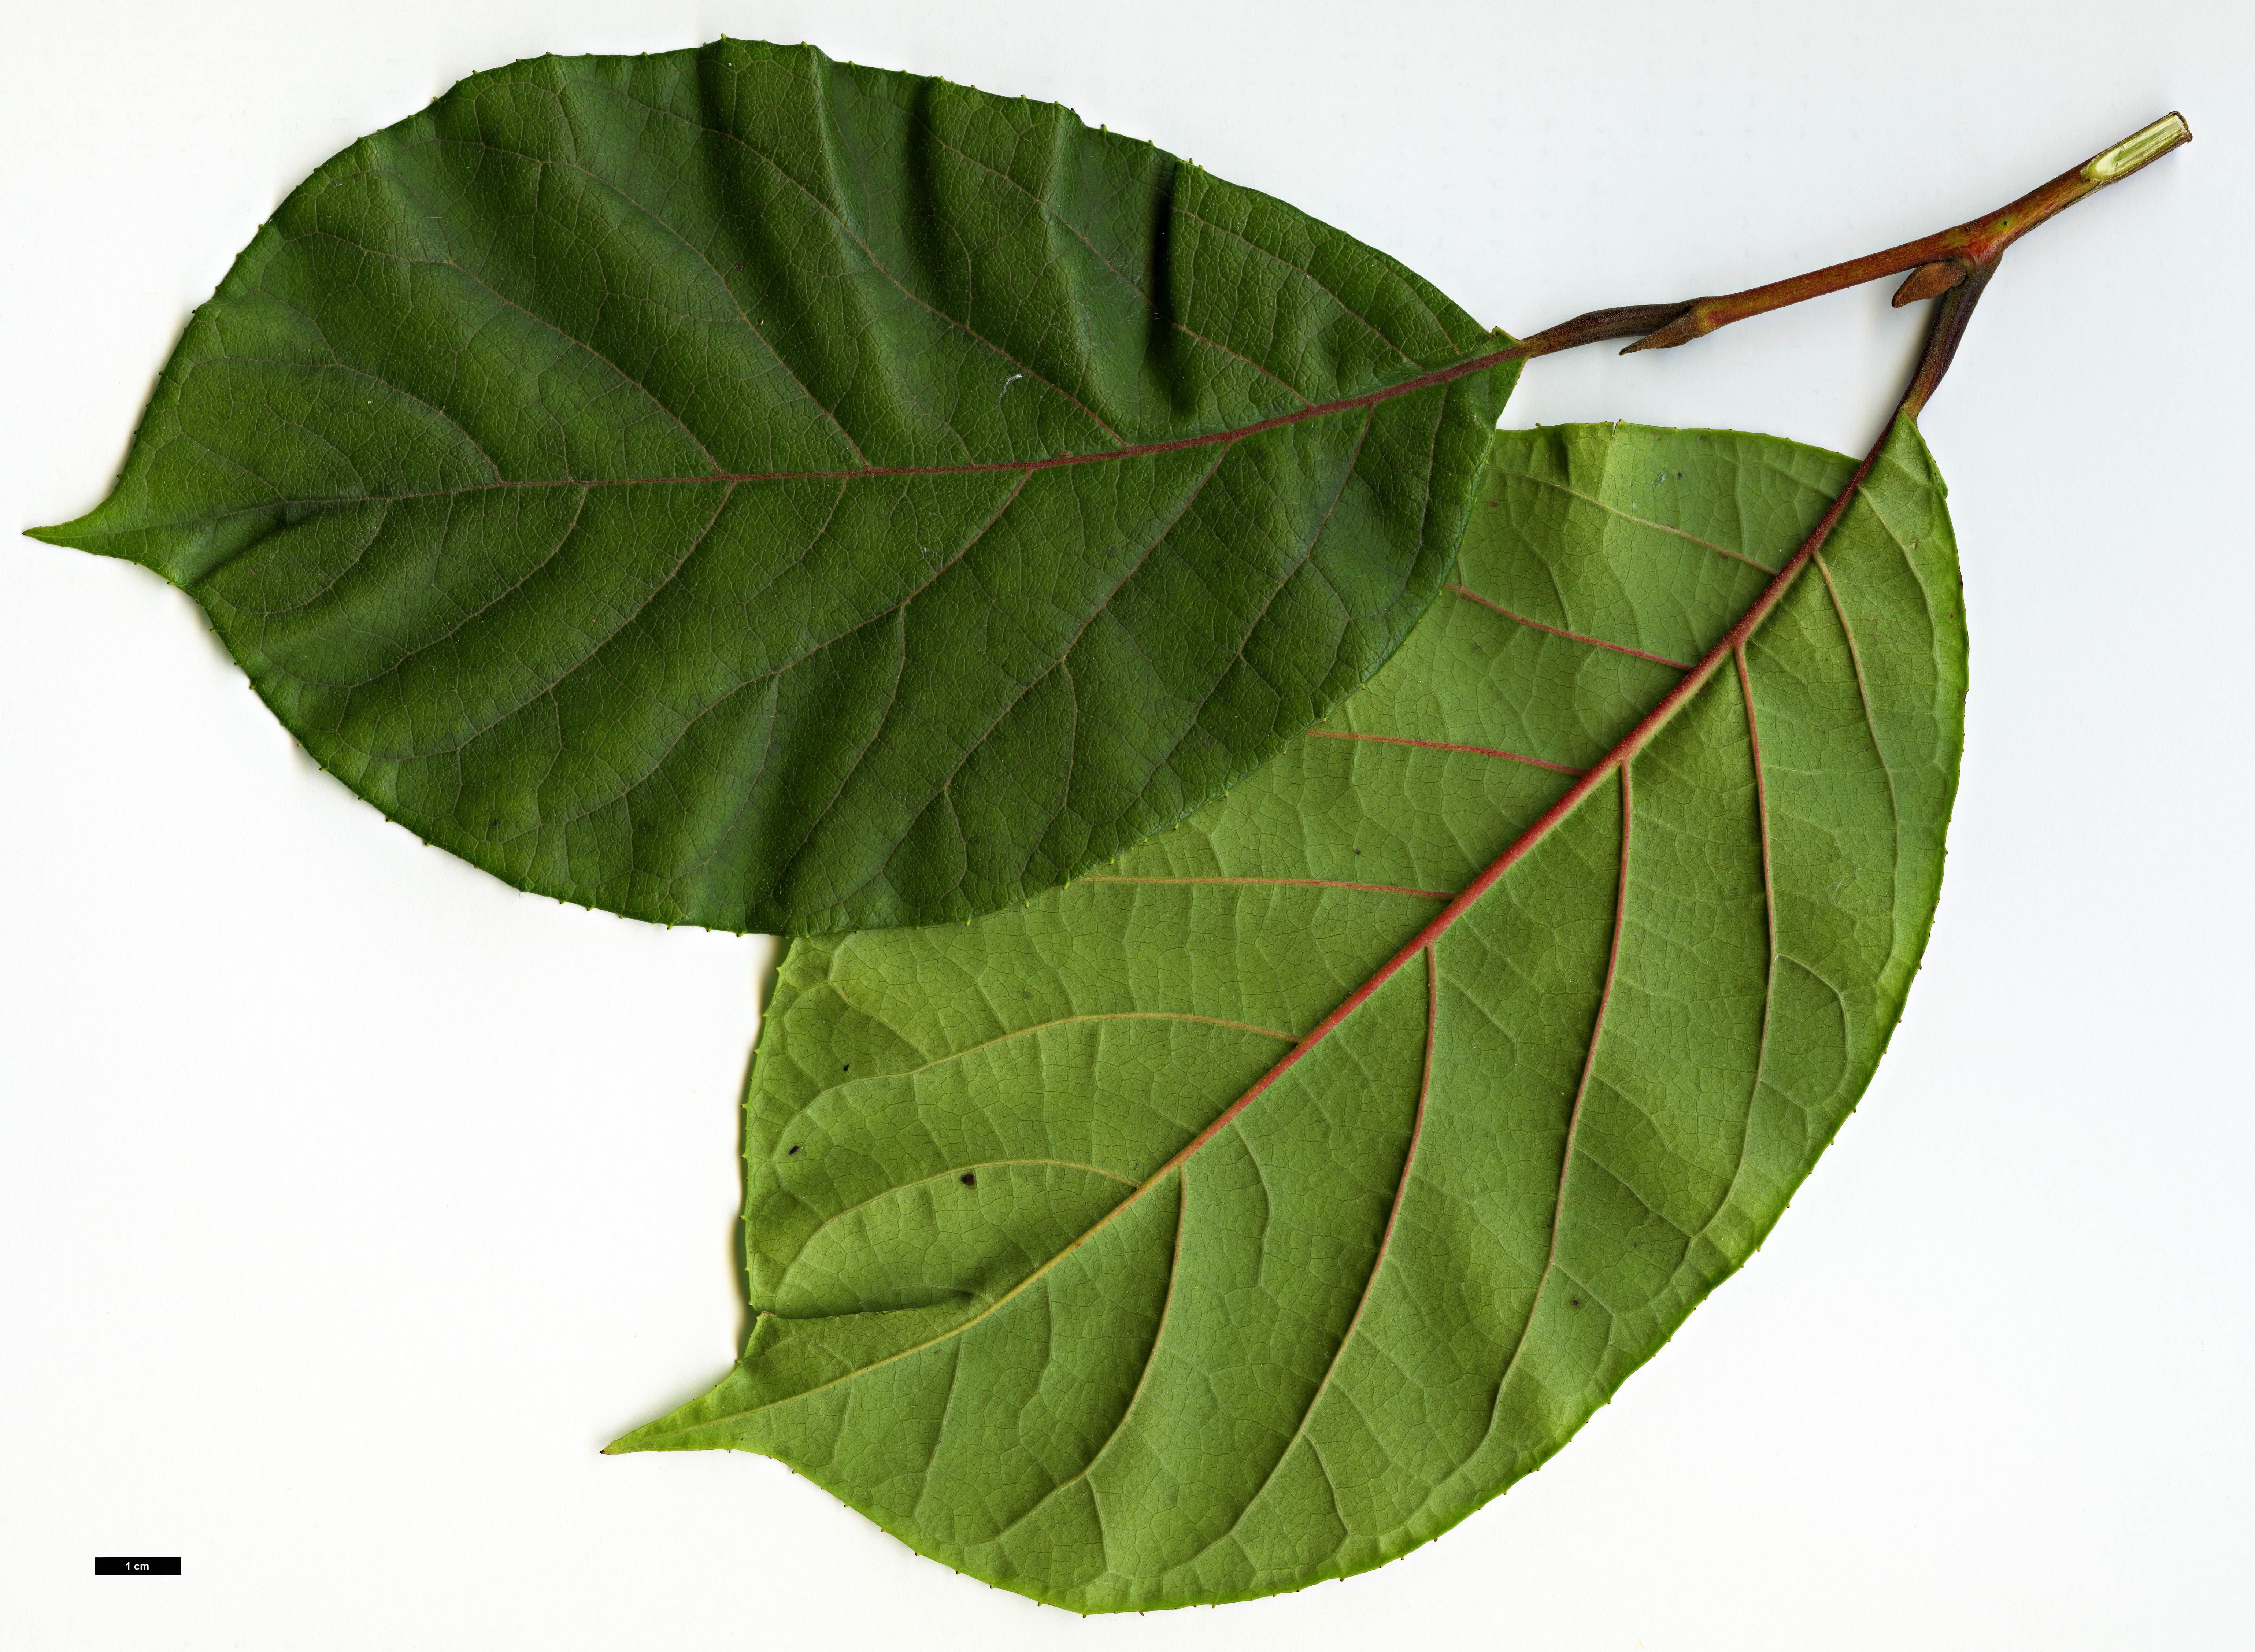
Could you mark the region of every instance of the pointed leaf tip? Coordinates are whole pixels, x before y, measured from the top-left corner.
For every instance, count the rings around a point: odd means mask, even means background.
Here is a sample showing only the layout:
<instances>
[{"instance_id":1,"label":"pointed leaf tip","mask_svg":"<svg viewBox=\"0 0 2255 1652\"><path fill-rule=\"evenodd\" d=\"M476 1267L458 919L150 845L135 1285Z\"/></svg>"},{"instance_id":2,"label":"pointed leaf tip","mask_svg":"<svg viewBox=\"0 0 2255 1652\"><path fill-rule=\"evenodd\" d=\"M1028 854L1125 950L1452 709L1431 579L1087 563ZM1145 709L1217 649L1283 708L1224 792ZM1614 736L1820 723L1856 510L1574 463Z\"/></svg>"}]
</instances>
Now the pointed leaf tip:
<instances>
[{"instance_id":1,"label":"pointed leaf tip","mask_svg":"<svg viewBox=\"0 0 2255 1652\"><path fill-rule=\"evenodd\" d=\"M187 587L294 735L395 820L519 887L634 916L776 933L908 924L996 910L1105 861L1271 756L1384 664L1433 598L1460 538L1505 374L1479 371L1488 330L1399 263L1283 203L1082 123L1069 109L833 63L817 51L727 46L663 54L551 59L473 75L411 119L362 139L285 200L182 334L103 515L104 538ZM700 66L716 50L734 67L720 105ZM434 589L425 548L443 538L447 575ZM470 179L455 171L465 145L488 156Z\"/></svg>"},{"instance_id":2,"label":"pointed leaf tip","mask_svg":"<svg viewBox=\"0 0 2255 1652\"><path fill-rule=\"evenodd\" d=\"M968 926L797 939L782 961L745 1103L748 1293L767 1310L722 1385L667 1419L666 1449L736 1447L776 1456L948 1566L1073 1610L1137 1610L1275 1592L1382 1564L1436 1535L1548 1459L1762 1239L1869 1080L1929 930L1961 740L1965 653L1954 539L1916 430L1906 420L1814 565L1795 553L1856 468L1852 460L1761 436L1607 425L1497 434L1480 493L1514 508L1477 515L1441 605L1339 718L1107 872ZM1658 470L1699 484L1639 493ZM1576 777L1628 750L1595 789ZM1040 974L1041 1002L1007 987Z\"/></svg>"}]
</instances>

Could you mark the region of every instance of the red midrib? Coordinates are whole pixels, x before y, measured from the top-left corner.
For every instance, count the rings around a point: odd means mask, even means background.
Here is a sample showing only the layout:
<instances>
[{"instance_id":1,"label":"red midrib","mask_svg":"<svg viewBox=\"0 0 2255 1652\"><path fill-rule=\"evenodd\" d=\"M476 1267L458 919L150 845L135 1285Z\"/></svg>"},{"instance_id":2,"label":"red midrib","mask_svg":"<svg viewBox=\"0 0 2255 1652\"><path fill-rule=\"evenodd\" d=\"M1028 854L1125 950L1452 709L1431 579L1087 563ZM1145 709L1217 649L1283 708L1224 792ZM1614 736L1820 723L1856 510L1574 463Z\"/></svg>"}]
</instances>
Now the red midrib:
<instances>
[{"instance_id":1,"label":"red midrib","mask_svg":"<svg viewBox=\"0 0 2255 1652\"><path fill-rule=\"evenodd\" d=\"M360 503L410 498L445 496L496 489L575 488L676 485L1030 472L1119 460L1231 443L1272 430L1340 412L1361 409L1463 377L1528 355L1528 346L1514 344L1359 395L1315 404L1238 427L1163 441L1127 445L1088 453L1061 453L1043 459L968 462L947 465L877 467L745 473L714 471L698 475L602 478L559 478L517 481L502 479L457 488L320 500L264 501L257 509L279 504Z\"/></svg>"},{"instance_id":2,"label":"red midrib","mask_svg":"<svg viewBox=\"0 0 2255 1652\"><path fill-rule=\"evenodd\" d=\"M1640 721L1427 924L1227 1107L1075 1240L973 1317L974 1321L990 1316L1131 1208L1177 1171L1419 953L1432 948L1462 916L1616 770L1623 768L1711 678L1770 615L1844 515L1893 432L1892 424L1879 437L1805 540L1731 629ZM787 1397L795 1399L861 1374L857 1369ZM725 1424L737 1413L684 1425L677 1433ZM876 1362L889 1364L933 1345L928 1341ZM1618 947L1623 889L1618 889L1614 946ZM1599 1028L1594 1028L1587 1062L1593 1062ZM1624 812L1624 855L1628 822ZM942 1334L957 1335L964 1325Z\"/></svg>"},{"instance_id":3,"label":"red midrib","mask_svg":"<svg viewBox=\"0 0 2255 1652\"><path fill-rule=\"evenodd\" d=\"M1425 926L1143 1185L1153 1185L1216 1135L1423 951L1433 946L1482 896L1614 772L1625 766L1706 683L1772 613L1802 571L1808 566L1862 487L1892 432L1892 425L1882 433L1809 536L1732 627L1605 757L1585 773Z\"/></svg>"}]
</instances>

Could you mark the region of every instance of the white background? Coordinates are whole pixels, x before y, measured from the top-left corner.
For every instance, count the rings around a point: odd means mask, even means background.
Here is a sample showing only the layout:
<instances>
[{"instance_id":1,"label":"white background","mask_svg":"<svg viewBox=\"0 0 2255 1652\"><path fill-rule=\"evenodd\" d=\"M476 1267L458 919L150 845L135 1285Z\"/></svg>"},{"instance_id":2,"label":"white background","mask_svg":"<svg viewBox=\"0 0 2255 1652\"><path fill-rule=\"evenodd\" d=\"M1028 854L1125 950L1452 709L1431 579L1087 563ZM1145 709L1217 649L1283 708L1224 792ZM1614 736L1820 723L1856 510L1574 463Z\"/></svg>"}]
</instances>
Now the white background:
<instances>
[{"instance_id":1,"label":"white background","mask_svg":"<svg viewBox=\"0 0 2255 1652\"><path fill-rule=\"evenodd\" d=\"M1254 1605L1087 1622L951 1575L768 1459L720 1453L599 1458L599 1445L705 1388L734 1355L736 1100L769 942L648 927L513 892L390 825L301 758L181 595L139 568L11 537L0 561L0 1641L32 1648L1328 1647L2197 1648L2248 1644L2251 1451L2249 876L2255 36L2241 4L684 4L684 0L15 1L0 29L0 528L70 518L103 496L158 365L255 227L322 158L481 68L533 53L671 50L727 32L1058 102L1293 202L1404 259L1483 319L1525 333L1590 307L1733 289L1877 248L1991 208L2173 107L2189 116L2195 144L2041 230L2009 256L1924 426L1953 487L1974 636L1970 737L1941 918L1900 1033L1862 1108L1760 1254L1549 1467L1432 1546L1371 1575ZM1891 401L1920 325L1875 288L1809 305L1663 355L1588 350L1532 365L1507 423L1601 418L1761 429L1860 452ZM182 1553L180 1579L93 1578L94 1554Z\"/></svg>"}]
</instances>

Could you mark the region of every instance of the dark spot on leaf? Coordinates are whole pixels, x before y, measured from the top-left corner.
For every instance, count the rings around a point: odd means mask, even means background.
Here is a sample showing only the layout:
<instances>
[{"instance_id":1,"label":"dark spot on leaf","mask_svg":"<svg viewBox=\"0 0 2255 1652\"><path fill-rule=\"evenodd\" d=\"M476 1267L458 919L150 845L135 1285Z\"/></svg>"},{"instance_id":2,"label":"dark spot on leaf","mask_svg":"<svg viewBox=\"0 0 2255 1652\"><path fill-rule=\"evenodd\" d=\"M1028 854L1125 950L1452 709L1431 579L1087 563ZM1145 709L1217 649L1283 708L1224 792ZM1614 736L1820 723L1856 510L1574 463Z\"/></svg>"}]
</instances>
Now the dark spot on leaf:
<instances>
[{"instance_id":1,"label":"dark spot on leaf","mask_svg":"<svg viewBox=\"0 0 2255 1652\"><path fill-rule=\"evenodd\" d=\"M975 1173L967 1171L961 1175L959 1178L962 1184L967 1186L975 1185L976 1182Z\"/></svg>"},{"instance_id":2,"label":"dark spot on leaf","mask_svg":"<svg viewBox=\"0 0 2255 1652\"><path fill-rule=\"evenodd\" d=\"M847 1063L841 1065L841 1071L846 1072L850 1072L850 1063Z\"/></svg>"},{"instance_id":3,"label":"dark spot on leaf","mask_svg":"<svg viewBox=\"0 0 2255 1652\"><path fill-rule=\"evenodd\" d=\"M797 1143L789 1147L787 1156L798 1154L801 1150L801 1146Z\"/></svg>"},{"instance_id":4,"label":"dark spot on leaf","mask_svg":"<svg viewBox=\"0 0 2255 1652\"><path fill-rule=\"evenodd\" d=\"M1574 1307L1577 1308L1581 1305L1581 1299L1577 1297L1570 1298L1570 1304Z\"/></svg>"}]
</instances>

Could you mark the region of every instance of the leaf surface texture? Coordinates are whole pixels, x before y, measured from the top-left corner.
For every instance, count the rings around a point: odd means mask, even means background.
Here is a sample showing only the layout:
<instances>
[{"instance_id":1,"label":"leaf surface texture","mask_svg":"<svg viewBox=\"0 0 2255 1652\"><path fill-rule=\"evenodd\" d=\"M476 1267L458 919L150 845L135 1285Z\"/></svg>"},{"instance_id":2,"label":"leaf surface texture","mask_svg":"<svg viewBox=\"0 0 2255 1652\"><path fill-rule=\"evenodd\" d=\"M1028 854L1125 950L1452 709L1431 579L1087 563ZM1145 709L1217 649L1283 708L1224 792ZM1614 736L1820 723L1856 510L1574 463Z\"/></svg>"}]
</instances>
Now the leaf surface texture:
<instances>
[{"instance_id":1,"label":"leaf surface texture","mask_svg":"<svg viewBox=\"0 0 2255 1652\"><path fill-rule=\"evenodd\" d=\"M1455 554L1507 372L1465 368L1505 344L1398 263L1279 202L1048 105L832 61L816 51L728 40L671 55L533 60L468 79L419 115L351 145L290 195L190 324L153 397L115 494L92 514L40 537L139 560L193 593L269 704L320 762L398 821L521 887L660 921L792 932L954 919L1026 899L1173 823L1276 752L1373 673L1415 626Z\"/></svg>"},{"instance_id":2,"label":"leaf surface texture","mask_svg":"<svg viewBox=\"0 0 2255 1652\"><path fill-rule=\"evenodd\" d=\"M1718 650L1850 478L1851 460L1763 436L1605 425L1496 435L1458 568L1412 639L1368 687L1246 784L1093 877L973 924L793 942L769 1011L747 1100L747 1252L755 1321L742 1360L712 1392L612 1449L745 1448L783 1459L924 1552L991 1582L1080 1610L1133 1609L1257 1596L1379 1564L1436 1535L1542 1463L1761 1240L1863 1092L1899 1015L1932 919L1960 750L1966 659L1959 578L1941 482L1906 419L1830 539L1736 650ZM1720 662L1679 709L1544 830L1529 832L1713 650ZM1436 936L1428 926L1515 844L1523 851Z\"/></svg>"}]
</instances>

